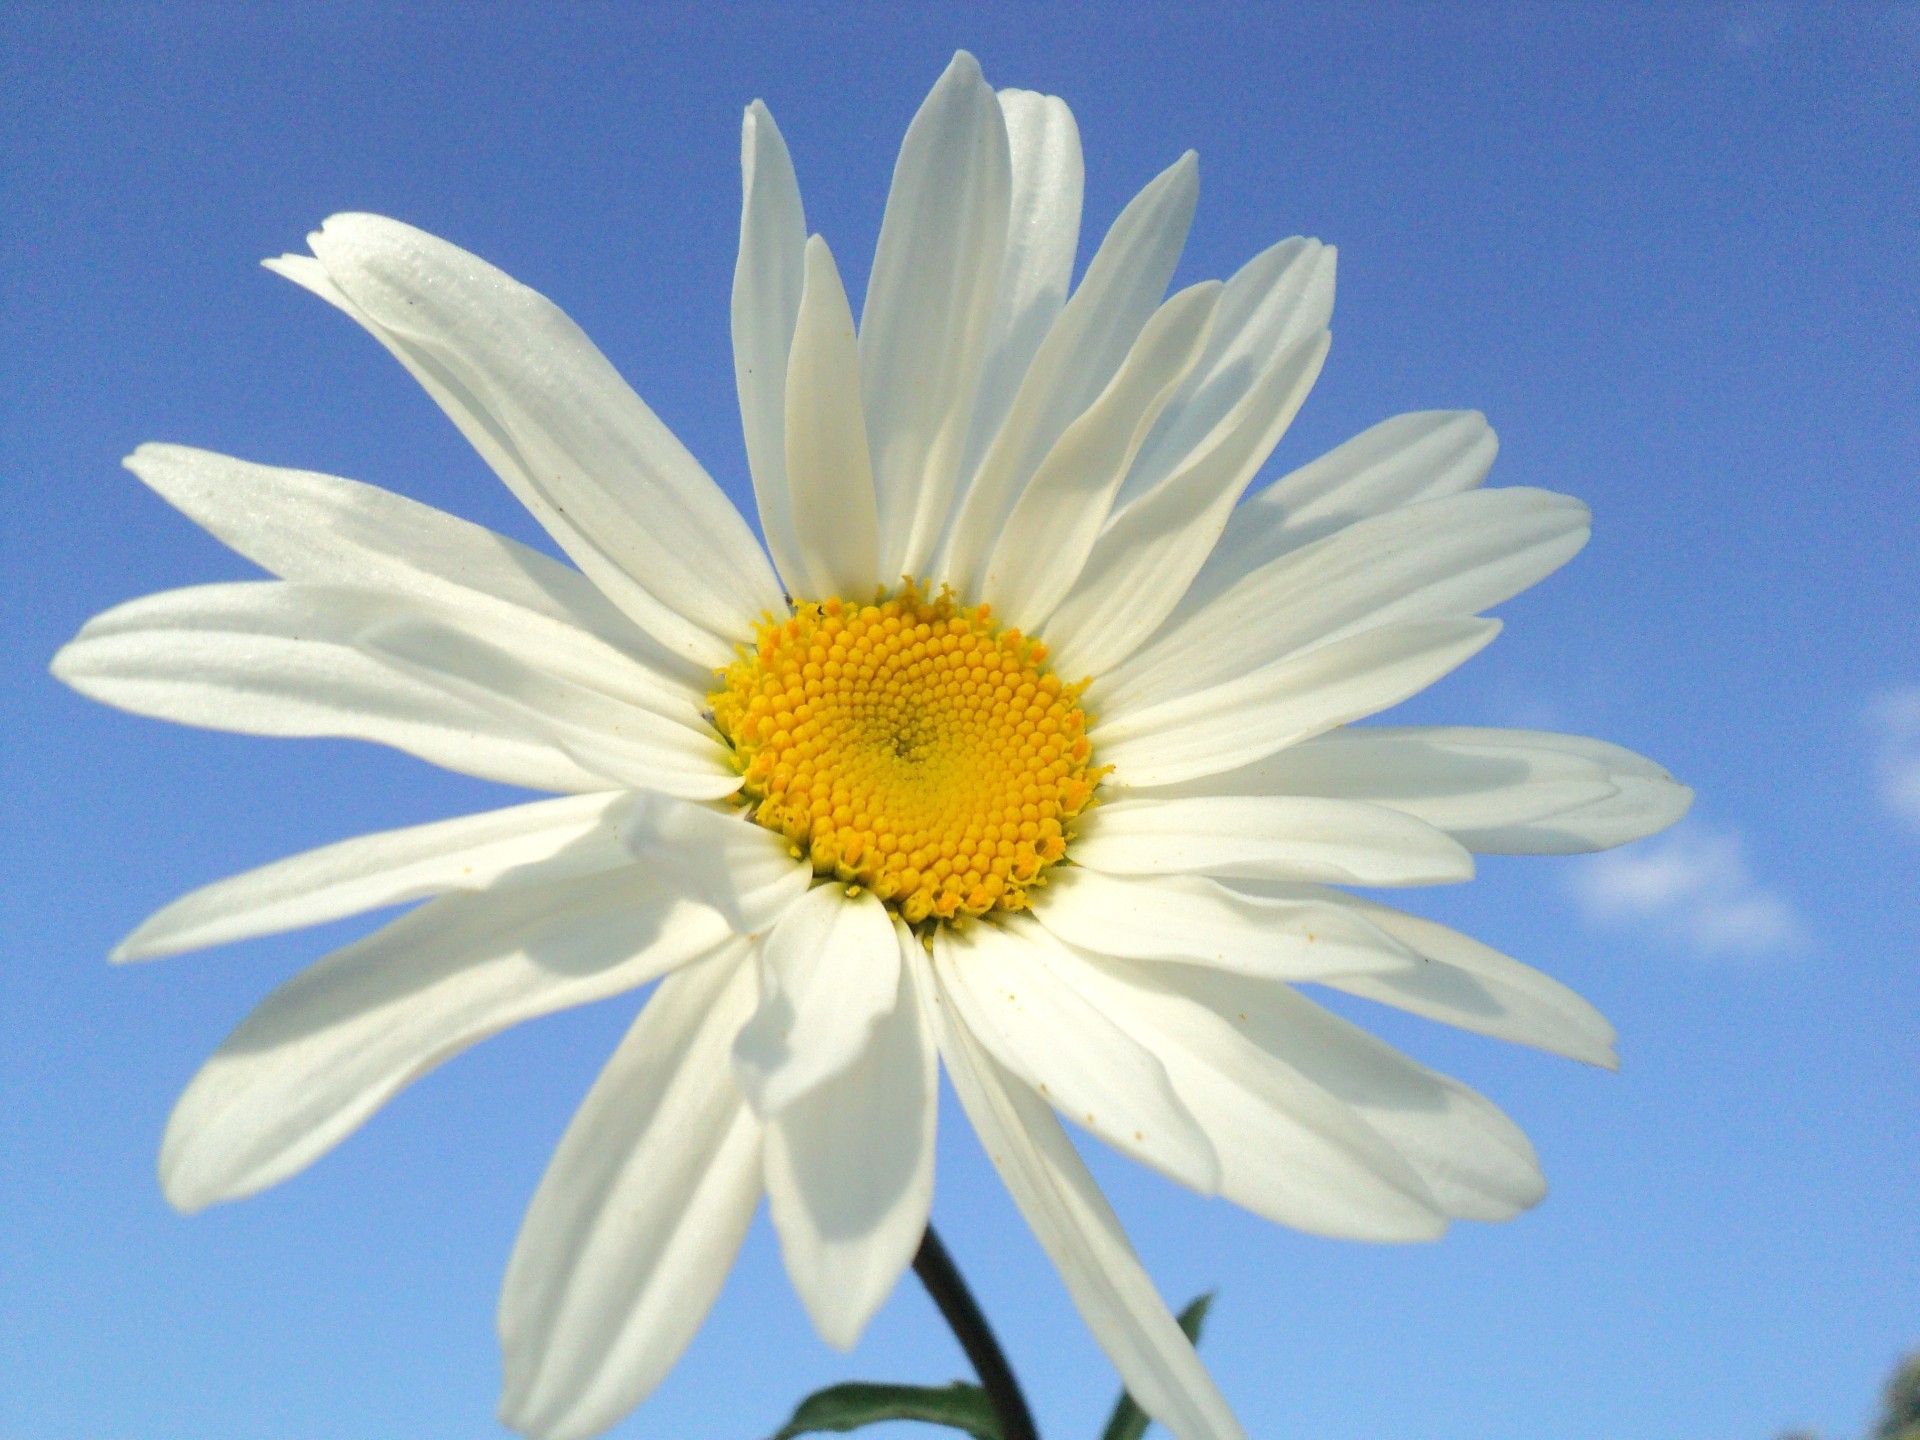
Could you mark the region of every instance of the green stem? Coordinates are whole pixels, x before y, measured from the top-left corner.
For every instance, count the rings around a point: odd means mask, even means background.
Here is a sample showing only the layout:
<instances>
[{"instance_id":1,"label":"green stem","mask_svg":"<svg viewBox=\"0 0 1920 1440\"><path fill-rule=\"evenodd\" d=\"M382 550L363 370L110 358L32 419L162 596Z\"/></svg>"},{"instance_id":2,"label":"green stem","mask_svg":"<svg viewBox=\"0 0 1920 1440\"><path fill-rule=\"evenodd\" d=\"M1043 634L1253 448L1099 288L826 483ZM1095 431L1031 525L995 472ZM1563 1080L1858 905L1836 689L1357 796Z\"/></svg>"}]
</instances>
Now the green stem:
<instances>
[{"instance_id":1,"label":"green stem","mask_svg":"<svg viewBox=\"0 0 1920 1440\"><path fill-rule=\"evenodd\" d=\"M928 1225L912 1266L962 1347L978 1376L999 1422L1003 1440L1038 1440L1037 1430L1020 1387L1005 1356L965 1282L932 1226Z\"/></svg>"}]
</instances>

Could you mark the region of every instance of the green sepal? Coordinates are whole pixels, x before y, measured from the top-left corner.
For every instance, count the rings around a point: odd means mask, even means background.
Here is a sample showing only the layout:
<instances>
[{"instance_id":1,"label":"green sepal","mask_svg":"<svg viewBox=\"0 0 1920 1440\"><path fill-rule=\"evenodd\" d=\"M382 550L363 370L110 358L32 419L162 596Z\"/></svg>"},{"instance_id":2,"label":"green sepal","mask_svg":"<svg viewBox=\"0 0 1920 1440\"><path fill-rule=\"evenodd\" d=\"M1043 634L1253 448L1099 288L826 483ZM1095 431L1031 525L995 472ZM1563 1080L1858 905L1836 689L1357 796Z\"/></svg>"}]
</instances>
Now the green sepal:
<instances>
[{"instance_id":1,"label":"green sepal","mask_svg":"<svg viewBox=\"0 0 1920 1440\"><path fill-rule=\"evenodd\" d=\"M1142 1440L1151 1419L1130 1394L1123 1392L1102 1435L1102 1440ZM1195 1298L1178 1314L1177 1321L1183 1333L1197 1347L1206 1317L1216 1293L1209 1291Z\"/></svg>"},{"instance_id":2,"label":"green sepal","mask_svg":"<svg viewBox=\"0 0 1920 1440\"><path fill-rule=\"evenodd\" d=\"M956 1381L942 1387L860 1382L847 1382L819 1390L802 1401L786 1424L769 1440L790 1440L796 1436L819 1432L845 1432L883 1421L908 1420L940 1425L965 1432L977 1440L1004 1440L986 1391L976 1384Z\"/></svg>"}]
</instances>

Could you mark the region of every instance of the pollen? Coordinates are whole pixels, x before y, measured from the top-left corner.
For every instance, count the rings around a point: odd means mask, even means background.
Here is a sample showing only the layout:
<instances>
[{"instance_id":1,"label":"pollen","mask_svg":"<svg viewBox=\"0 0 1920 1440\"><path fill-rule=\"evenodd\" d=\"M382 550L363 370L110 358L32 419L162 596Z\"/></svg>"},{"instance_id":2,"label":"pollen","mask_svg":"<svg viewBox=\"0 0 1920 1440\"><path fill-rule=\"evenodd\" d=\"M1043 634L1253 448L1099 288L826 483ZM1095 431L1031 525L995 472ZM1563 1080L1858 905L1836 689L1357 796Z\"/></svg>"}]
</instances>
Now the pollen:
<instances>
[{"instance_id":1,"label":"pollen","mask_svg":"<svg viewBox=\"0 0 1920 1440\"><path fill-rule=\"evenodd\" d=\"M1048 868L1065 858L1078 815L1089 805L1103 770L1094 767L1078 685L1065 684L1047 668L1046 646L1014 629L998 629L985 605L962 606L948 590L934 596L912 583L865 604L838 599L796 602L792 615L760 626L753 651L722 672L709 704L745 782L737 797L759 824L783 834L819 875L870 891L913 925L1025 909Z\"/></svg>"}]
</instances>

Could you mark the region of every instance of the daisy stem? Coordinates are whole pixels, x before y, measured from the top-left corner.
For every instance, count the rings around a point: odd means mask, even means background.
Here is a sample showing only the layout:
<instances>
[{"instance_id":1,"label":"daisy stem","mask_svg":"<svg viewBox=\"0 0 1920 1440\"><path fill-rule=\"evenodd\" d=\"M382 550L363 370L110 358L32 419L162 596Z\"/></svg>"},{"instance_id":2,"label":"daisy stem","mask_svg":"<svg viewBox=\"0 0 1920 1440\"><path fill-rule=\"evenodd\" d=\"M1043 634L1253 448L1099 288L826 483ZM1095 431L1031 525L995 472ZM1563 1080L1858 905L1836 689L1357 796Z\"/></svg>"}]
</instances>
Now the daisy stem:
<instances>
[{"instance_id":1,"label":"daisy stem","mask_svg":"<svg viewBox=\"0 0 1920 1440\"><path fill-rule=\"evenodd\" d=\"M973 1365L999 1422L1002 1440L1038 1440L1037 1431L1022 1391L999 1344L964 1279L932 1226L927 1227L912 1266Z\"/></svg>"}]
</instances>

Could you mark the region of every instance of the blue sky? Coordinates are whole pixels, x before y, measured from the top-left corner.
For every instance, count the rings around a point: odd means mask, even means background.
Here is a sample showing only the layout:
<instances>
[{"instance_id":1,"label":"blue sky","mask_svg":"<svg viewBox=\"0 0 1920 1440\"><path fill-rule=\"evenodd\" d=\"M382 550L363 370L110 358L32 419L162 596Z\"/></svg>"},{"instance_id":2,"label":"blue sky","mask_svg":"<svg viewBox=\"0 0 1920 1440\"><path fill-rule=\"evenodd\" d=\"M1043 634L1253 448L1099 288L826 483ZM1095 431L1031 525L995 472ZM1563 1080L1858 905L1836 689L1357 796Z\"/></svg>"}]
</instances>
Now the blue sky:
<instances>
[{"instance_id":1,"label":"blue sky","mask_svg":"<svg viewBox=\"0 0 1920 1440\"><path fill-rule=\"evenodd\" d=\"M1177 284L1224 273L1281 235L1312 234L1341 247L1332 359L1269 475L1398 410L1480 407L1503 437L1494 483L1547 485L1594 505L1595 541L1568 569L1506 607L1501 641L1403 712L1405 720L1541 726L1602 735L1657 757L1700 792L1685 829L1614 858L1487 861L1476 884L1413 902L1574 984L1621 1029L1619 1077L1371 1013L1376 1030L1491 1094L1534 1135L1555 1190L1535 1214L1414 1249L1373 1249L1288 1234L1097 1153L1090 1158L1170 1297L1221 1287L1204 1353L1254 1436L1762 1440L1793 1424L1859 1435L1886 1369L1920 1338L1920 1064L1920 535L1920 7L702 7L11 7L0 18L4 549L6 958L0 969L1 1432L25 1438L464 1436L495 1434L494 1293L519 1217L557 1135L632 1011L632 999L542 1021L484 1045L419 1085L317 1168L262 1198L183 1221L159 1197L152 1159L168 1107L204 1055L271 985L355 932L349 925L117 970L105 951L164 899L229 872L352 833L484 808L506 792L348 742L277 743L173 728L91 706L47 678L45 661L90 613L145 592L249 573L118 467L139 441L164 439L371 480L530 540L534 527L395 364L352 325L257 266L338 209L380 210L455 239L564 304L737 498L746 487L727 340L741 106L764 97L793 147L812 225L827 234L857 297L903 125L956 46L974 50L992 80L1064 95L1087 148L1087 236L1184 148L1201 152L1202 208ZM763 1435L806 1389L842 1377L946 1380L964 1364L917 1288L905 1284L851 1357L812 1338L762 1220L701 1339L623 1437ZM950 1103L934 1214L1000 1327L1050 1437L1094 1435L1114 1381Z\"/></svg>"}]
</instances>

